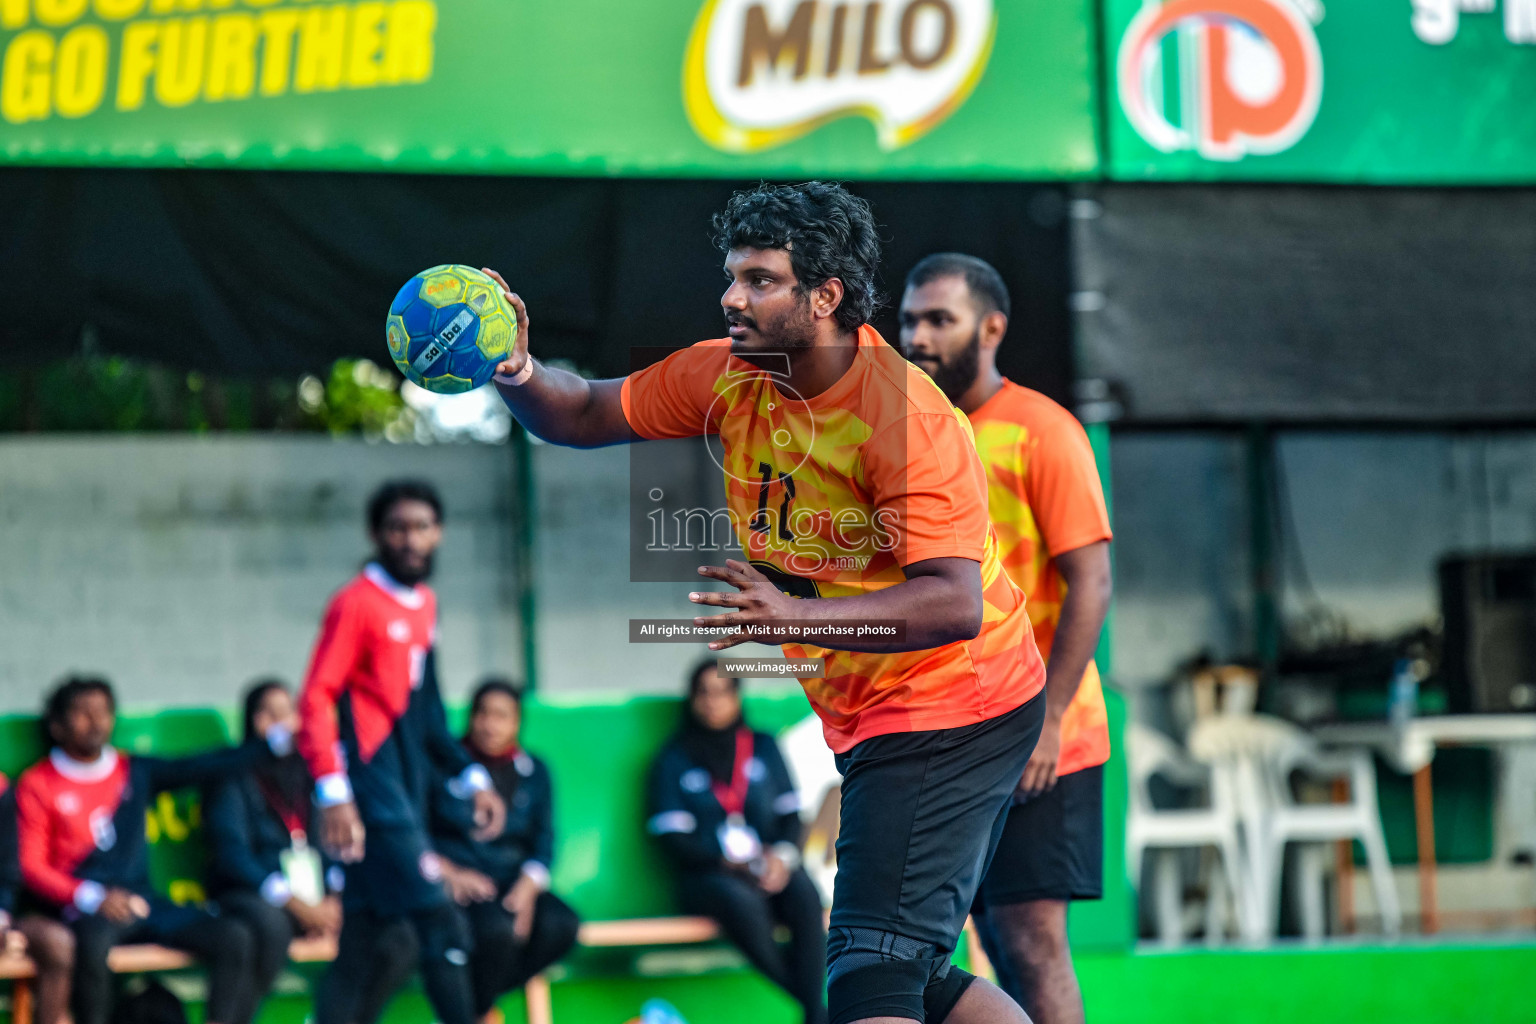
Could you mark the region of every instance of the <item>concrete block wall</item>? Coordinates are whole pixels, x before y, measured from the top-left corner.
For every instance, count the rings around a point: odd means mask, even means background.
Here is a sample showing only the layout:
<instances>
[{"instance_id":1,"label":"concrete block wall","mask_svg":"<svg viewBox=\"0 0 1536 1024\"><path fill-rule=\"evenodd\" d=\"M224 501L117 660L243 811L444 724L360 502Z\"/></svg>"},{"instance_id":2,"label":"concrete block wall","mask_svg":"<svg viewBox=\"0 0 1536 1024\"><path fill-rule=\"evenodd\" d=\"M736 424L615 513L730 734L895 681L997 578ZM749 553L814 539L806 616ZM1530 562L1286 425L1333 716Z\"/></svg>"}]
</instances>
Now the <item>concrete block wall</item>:
<instances>
[{"instance_id":1,"label":"concrete block wall","mask_svg":"<svg viewBox=\"0 0 1536 1024\"><path fill-rule=\"evenodd\" d=\"M695 481L703 478L722 492L701 500L724 501L719 469L710 462L704 445L690 440L650 443L643 450L621 445L587 452L536 444L532 450L539 519L535 563L538 599L539 681L546 694L587 691L682 693L684 675L693 664L711 654L703 644L629 644L629 618L690 618L697 610L685 597L698 583L634 583L630 575L630 533L631 459L639 452L642 476L659 464L675 463L681 475ZM715 564L740 552L698 557ZM755 680L747 685L757 688L784 685ZM742 648L766 654L770 648Z\"/></svg>"},{"instance_id":2,"label":"concrete block wall","mask_svg":"<svg viewBox=\"0 0 1536 1024\"><path fill-rule=\"evenodd\" d=\"M72 669L103 672L116 682L125 705L229 705L251 677L272 673L297 681L304 670L324 603L369 554L363 515L367 497L380 482L394 476L418 476L437 483L447 503L447 530L434 581L442 607L440 664L448 695L462 694L482 672L522 673L511 532L512 448L480 445L400 446L294 435L190 436L12 436L0 442L0 712L33 709L46 686Z\"/></svg>"},{"instance_id":3,"label":"concrete block wall","mask_svg":"<svg viewBox=\"0 0 1536 1024\"><path fill-rule=\"evenodd\" d=\"M362 508L371 489L391 475L423 476L439 484L448 503L448 527L435 581L443 608L441 663L446 693L458 697L484 672L523 673L512 522L515 445L399 446L305 436L13 436L0 440L0 712L31 709L49 682L72 668L107 672L132 704L232 704L244 682L262 673L301 676L324 602L368 554ZM1390 632L1433 619L1439 610L1433 563L1446 549L1536 547L1536 434L1352 433L1282 434L1277 451L1290 499L1286 611L1297 617L1311 600L1297 591L1296 545L1320 600L1362 632ZM1203 646L1219 658L1246 654L1251 640L1246 498L1241 438L1194 432L1117 435L1112 445L1117 539L1116 677L1129 686L1154 682ZM686 584L631 583L629 573L630 449L575 451L539 445L532 448L538 523L533 569L538 598L539 682L548 696L598 691L678 692L685 668L708 652L701 646L627 644L629 617L687 617ZM718 479L701 446L674 441L660 455Z\"/></svg>"}]
</instances>

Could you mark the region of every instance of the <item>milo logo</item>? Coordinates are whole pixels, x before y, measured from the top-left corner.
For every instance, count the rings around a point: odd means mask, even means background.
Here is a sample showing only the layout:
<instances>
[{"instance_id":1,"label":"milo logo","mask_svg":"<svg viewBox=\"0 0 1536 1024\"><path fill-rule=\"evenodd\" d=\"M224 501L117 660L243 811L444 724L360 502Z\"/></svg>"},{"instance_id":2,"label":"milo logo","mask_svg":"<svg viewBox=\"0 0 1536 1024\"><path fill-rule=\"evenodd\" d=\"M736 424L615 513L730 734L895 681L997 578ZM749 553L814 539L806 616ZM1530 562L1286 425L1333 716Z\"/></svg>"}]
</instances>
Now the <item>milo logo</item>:
<instances>
[{"instance_id":1,"label":"milo logo","mask_svg":"<svg viewBox=\"0 0 1536 1024\"><path fill-rule=\"evenodd\" d=\"M871 0L839 2L820 0L708 0L695 21L684 62L684 104L692 126L708 144L730 152L753 152L784 144L836 118L859 115L873 122L881 148L892 149L906 145L937 126L965 101L985 70L997 24L992 0Z\"/></svg>"}]
</instances>

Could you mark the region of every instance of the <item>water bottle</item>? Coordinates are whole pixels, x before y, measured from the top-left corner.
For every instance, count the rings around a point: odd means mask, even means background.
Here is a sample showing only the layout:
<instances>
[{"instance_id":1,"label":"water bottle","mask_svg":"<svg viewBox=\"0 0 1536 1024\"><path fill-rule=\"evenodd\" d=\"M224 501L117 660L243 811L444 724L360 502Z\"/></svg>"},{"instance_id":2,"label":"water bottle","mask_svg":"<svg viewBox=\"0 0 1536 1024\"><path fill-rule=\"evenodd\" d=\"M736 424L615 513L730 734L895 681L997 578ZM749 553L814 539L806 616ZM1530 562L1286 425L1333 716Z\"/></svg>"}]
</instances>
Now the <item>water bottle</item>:
<instances>
[{"instance_id":1,"label":"water bottle","mask_svg":"<svg viewBox=\"0 0 1536 1024\"><path fill-rule=\"evenodd\" d=\"M657 998L647 1000L643 1005L639 1024L686 1024L685 1020L676 1008L664 1000Z\"/></svg>"},{"instance_id":2,"label":"water bottle","mask_svg":"<svg viewBox=\"0 0 1536 1024\"><path fill-rule=\"evenodd\" d=\"M1404 729L1416 712L1418 699L1419 674L1412 658L1399 658L1395 663L1389 687L1388 702L1388 719L1394 729Z\"/></svg>"}]
</instances>

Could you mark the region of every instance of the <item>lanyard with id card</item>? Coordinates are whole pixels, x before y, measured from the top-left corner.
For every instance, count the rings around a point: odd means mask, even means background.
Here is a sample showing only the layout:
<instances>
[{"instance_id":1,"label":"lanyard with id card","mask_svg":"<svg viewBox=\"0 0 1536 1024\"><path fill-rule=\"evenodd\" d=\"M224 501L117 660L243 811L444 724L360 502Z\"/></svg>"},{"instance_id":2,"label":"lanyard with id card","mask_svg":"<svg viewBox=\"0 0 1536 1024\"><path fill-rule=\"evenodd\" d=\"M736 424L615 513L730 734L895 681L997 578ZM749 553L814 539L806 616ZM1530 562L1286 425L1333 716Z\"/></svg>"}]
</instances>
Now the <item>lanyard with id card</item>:
<instances>
[{"instance_id":1,"label":"lanyard with id card","mask_svg":"<svg viewBox=\"0 0 1536 1024\"><path fill-rule=\"evenodd\" d=\"M290 848L279 853L280 870L293 898L311 906L319 906L325 899L324 869L319 851L309 845L305 828L307 807L289 805L268 789L265 794L269 803L280 817L290 837Z\"/></svg>"},{"instance_id":2,"label":"lanyard with id card","mask_svg":"<svg viewBox=\"0 0 1536 1024\"><path fill-rule=\"evenodd\" d=\"M311 906L318 906L323 902L325 895L322 862L318 851L308 845L306 834L301 830L290 832L292 845L279 854L280 867L293 898Z\"/></svg>"},{"instance_id":3,"label":"lanyard with id card","mask_svg":"<svg viewBox=\"0 0 1536 1024\"><path fill-rule=\"evenodd\" d=\"M726 814L726 821L718 828L717 835L725 860L737 864L748 864L762 855L761 839L753 828L747 824L744 813L750 781L747 766L753 751L753 734L744 726L737 731L732 775L729 787L717 782L712 783L713 794Z\"/></svg>"}]
</instances>

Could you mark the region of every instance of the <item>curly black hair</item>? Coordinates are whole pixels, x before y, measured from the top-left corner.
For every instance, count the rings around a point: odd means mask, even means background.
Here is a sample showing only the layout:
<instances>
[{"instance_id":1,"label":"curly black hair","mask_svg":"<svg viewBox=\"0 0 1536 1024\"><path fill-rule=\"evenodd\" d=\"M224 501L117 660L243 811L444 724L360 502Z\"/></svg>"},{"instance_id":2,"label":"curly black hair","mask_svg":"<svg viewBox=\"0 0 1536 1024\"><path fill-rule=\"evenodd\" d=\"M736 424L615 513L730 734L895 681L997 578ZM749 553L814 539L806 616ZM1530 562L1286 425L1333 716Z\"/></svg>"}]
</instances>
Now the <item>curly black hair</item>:
<instances>
[{"instance_id":1,"label":"curly black hair","mask_svg":"<svg viewBox=\"0 0 1536 1024\"><path fill-rule=\"evenodd\" d=\"M526 688L520 683L505 676L486 676L477 686L472 695L470 702L470 715L478 713L484 700L494 694L500 694L508 697L521 709Z\"/></svg>"},{"instance_id":2,"label":"curly black hair","mask_svg":"<svg viewBox=\"0 0 1536 1024\"><path fill-rule=\"evenodd\" d=\"M852 332L868 321L882 302L876 284L881 244L869 202L853 195L836 182L812 181L797 185L761 184L753 190L736 192L713 221L716 244L724 254L741 247L787 250L800 293L806 293L835 277L843 282L844 295L834 315L840 329Z\"/></svg>"},{"instance_id":3,"label":"curly black hair","mask_svg":"<svg viewBox=\"0 0 1536 1024\"><path fill-rule=\"evenodd\" d=\"M105 695L110 706L115 710L117 705L115 693L110 683L104 677L85 674L74 674L61 679L46 696L41 724L46 735L51 726L62 724L78 698L90 693L101 693Z\"/></svg>"},{"instance_id":4,"label":"curly black hair","mask_svg":"<svg viewBox=\"0 0 1536 1024\"><path fill-rule=\"evenodd\" d=\"M443 522L443 504L438 492L430 483L418 480L393 480L385 483L376 490L369 500L367 512L367 522L371 531L377 533L391 510L398 502L409 500L423 502L431 507L438 522Z\"/></svg>"}]
</instances>

